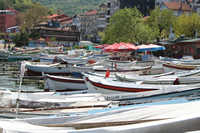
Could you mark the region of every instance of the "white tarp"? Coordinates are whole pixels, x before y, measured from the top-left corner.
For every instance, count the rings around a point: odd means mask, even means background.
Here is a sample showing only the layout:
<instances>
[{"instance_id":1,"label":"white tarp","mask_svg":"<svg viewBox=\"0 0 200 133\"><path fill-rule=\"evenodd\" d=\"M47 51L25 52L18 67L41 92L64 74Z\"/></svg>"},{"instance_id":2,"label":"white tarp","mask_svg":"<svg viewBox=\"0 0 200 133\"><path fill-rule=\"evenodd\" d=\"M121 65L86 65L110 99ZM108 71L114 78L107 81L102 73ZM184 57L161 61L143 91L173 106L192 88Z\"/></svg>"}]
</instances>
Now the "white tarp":
<instances>
[{"instance_id":1,"label":"white tarp","mask_svg":"<svg viewBox=\"0 0 200 133\"><path fill-rule=\"evenodd\" d=\"M94 44L90 41L80 41L79 44L79 46L85 46L92 45Z\"/></svg>"},{"instance_id":2,"label":"white tarp","mask_svg":"<svg viewBox=\"0 0 200 133\"><path fill-rule=\"evenodd\" d=\"M55 124L79 124L90 123L94 124L94 123L117 122L141 120L165 119L159 121L127 125L123 126L105 127L96 128L90 129L65 131L68 132L76 132L86 133L93 132L97 133L106 132L106 133L113 132L121 132L125 133L132 132L136 133L137 132L165 132L176 132L176 133L196 130L200 130L200 125L199 127L200 121L200 101L195 101L193 102L189 102L173 104L149 105L140 106L132 107L118 108L112 111L105 112L88 115L73 116L52 118L39 118L19 120L0 120L0 127L6 129L7 126L9 122L12 123L15 121L15 124L18 124L16 128L19 132L19 127L21 128L21 131L26 131L30 127L26 126L20 125L20 122L26 122L30 124L37 125L41 125L46 124L44 125ZM62 127L56 131L58 132L61 131L62 133L63 129ZM14 125L11 130L15 130ZM34 132L34 130L31 131Z\"/></svg>"}]
</instances>

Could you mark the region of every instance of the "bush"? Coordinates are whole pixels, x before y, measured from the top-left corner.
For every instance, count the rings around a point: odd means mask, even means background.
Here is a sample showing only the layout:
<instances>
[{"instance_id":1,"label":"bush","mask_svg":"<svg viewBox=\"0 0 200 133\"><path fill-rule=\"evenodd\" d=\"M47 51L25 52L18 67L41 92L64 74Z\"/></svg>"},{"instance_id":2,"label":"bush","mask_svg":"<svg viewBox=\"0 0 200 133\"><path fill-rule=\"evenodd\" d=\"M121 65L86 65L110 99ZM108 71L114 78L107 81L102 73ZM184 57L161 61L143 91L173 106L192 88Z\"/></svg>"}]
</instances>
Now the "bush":
<instances>
[{"instance_id":1,"label":"bush","mask_svg":"<svg viewBox=\"0 0 200 133\"><path fill-rule=\"evenodd\" d=\"M86 49L87 49L87 46L84 46L81 48Z\"/></svg>"},{"instance_id":2,"label":"bush","mask_svg":"<svg viewBox=\"0 0 200 133\"><path fill-rule=\"evenodd\" d=\"M74 47L73 45L73 49L80 49L79 46L75 45Z\"/></svg>"}]
</instances>

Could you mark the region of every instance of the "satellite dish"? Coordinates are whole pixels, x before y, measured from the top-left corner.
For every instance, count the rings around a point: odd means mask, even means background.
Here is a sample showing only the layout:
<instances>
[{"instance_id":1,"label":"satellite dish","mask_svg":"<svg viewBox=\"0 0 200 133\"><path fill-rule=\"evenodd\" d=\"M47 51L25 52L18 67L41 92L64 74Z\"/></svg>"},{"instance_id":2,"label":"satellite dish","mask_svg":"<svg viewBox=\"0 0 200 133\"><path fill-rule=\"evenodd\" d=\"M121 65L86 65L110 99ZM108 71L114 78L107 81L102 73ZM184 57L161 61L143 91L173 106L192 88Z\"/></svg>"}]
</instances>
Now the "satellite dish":
<instances>
[{"instance_id":1,"label":"satellite dish","mask_svg":"<svg viewBox=\"0 0 200 133\"><path fill-rule=\"evenodd\" d=\"M170 42L171 41L175 39L175 34L174 33L170 33L169 38Z\"/></svg>"}]
</instances>

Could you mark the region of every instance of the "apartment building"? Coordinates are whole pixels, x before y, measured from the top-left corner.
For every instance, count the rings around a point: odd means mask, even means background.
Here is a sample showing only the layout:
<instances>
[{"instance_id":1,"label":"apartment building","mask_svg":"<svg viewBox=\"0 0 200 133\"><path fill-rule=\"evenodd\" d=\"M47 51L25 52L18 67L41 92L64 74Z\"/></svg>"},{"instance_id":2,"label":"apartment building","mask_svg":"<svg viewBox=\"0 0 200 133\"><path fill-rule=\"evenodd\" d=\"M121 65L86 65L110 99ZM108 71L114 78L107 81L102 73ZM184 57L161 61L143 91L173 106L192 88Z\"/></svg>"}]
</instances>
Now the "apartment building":
<instances>
[{"instance_id":1,"label":"apartment building","mask_svg":"<svg viewBox=\"0 0 200 133\"><path fill-rule=\"evenodd\" d=\"M98 10L90 10L90 11L85 13L81 15L80 16L81 25L80 26L81 36L82 40L96 40L97 38L97 29L98 25L97 27L98 23Z\"/></svg>"},{"instance_id":2,"label":"apartment building","mask_svg":"<svg viewBox=\"0 0 200 133\"><path fill-rule=\"evenodd\" d=\"M0 32L4 33L8 33L12 32L15 33L19 31L19 26L17 26L16 17L17 19L18 14L20 14L20 12L15 10L11 7L9 8L4 9L6 10L0 10Z\"/></svg>"}]
</instances>

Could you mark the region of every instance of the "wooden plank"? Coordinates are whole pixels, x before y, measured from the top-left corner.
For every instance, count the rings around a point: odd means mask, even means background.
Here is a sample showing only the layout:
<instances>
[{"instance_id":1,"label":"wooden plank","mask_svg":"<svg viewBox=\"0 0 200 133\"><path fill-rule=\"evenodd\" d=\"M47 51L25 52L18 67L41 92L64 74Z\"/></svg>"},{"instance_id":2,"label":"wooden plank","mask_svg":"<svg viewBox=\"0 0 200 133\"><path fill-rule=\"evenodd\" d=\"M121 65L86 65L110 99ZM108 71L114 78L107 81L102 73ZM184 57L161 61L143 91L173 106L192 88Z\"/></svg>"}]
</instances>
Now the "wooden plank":
<instances>
[{"instance_id":1,"label":"wooden plank","mask_svg":"<svg viewBox=\"0 0 200 133\"><path fill-rule=\"evenodd\" d=\"M96 128L102 127L115 126L119 126L123 125L136 124L148 122L157 121L169 119L171 118L164 118L162 119L157 119L141 120L125 121L108 122L101 122L97 123L99 122L93 123L76 123L70 124L66 123L65 125L65 123L61 124L57 124L43 125L41 126L52 127L74 127L76 129L81 129Z\"/></svg>"}]
</instances>

